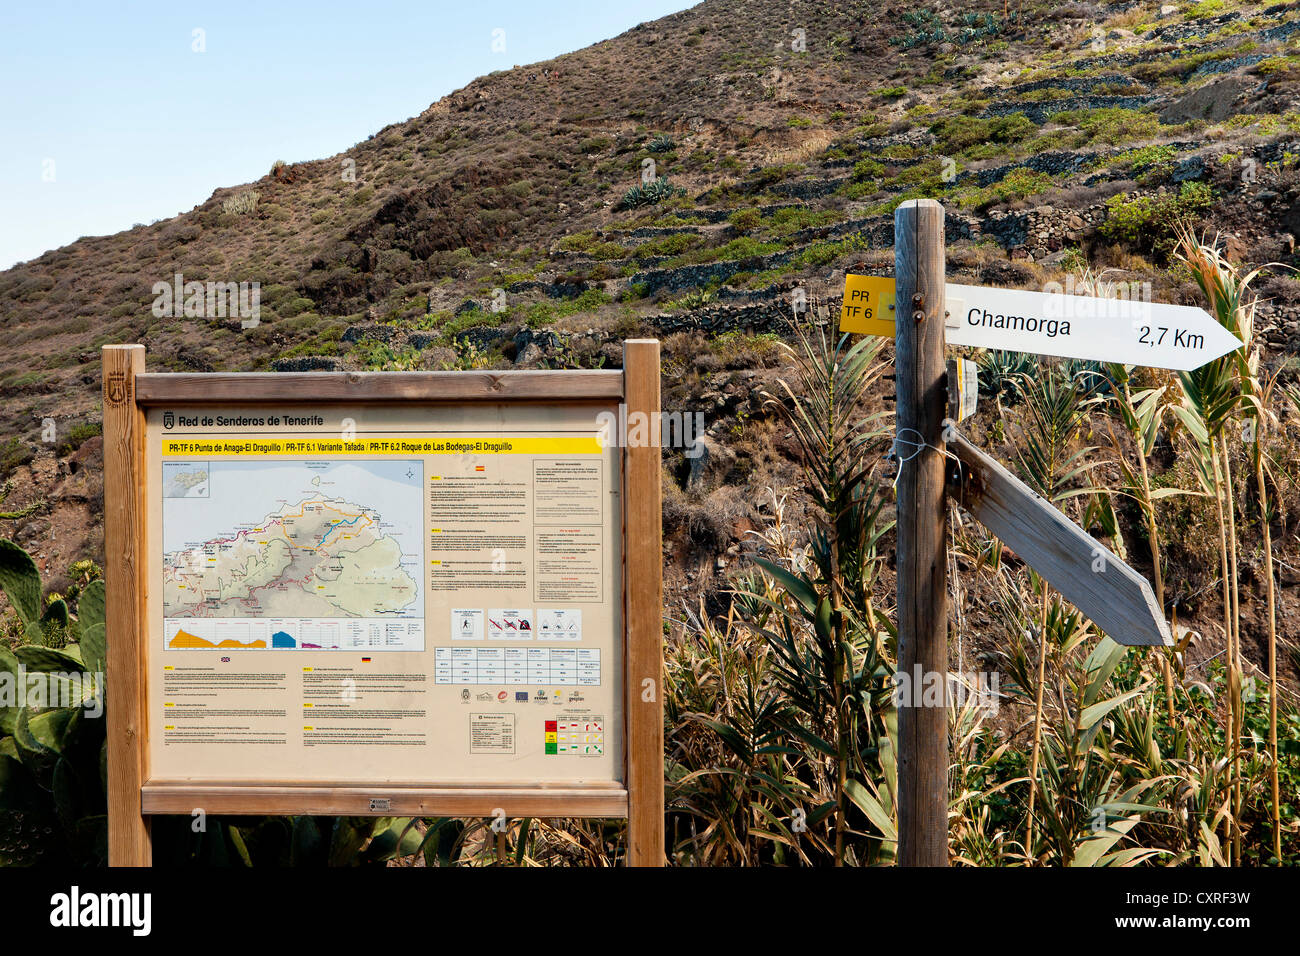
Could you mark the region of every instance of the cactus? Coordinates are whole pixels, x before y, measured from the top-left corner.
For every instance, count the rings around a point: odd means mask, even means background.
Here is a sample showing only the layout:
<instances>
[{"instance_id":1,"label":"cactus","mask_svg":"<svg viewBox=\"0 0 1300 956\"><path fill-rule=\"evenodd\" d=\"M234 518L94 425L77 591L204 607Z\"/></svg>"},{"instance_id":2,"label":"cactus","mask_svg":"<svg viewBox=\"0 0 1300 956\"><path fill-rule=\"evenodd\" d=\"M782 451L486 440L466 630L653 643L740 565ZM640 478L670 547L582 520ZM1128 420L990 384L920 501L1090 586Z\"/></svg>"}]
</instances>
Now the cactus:
<instances>
[{"instance_id":1,"label":"cactus","mask_svg":"<svg viewBox=\"0 0 1300 956\"><path fill-rule=\"evenodd\" d=\"M40 575L29 554L8 540L0 540L0 584L22 626L23 643L12 650L0 647L0 865L104 862L106 855L106 805L104 781L104 720L80 703L101 693L104 650L104 582L93 580L81 590L76 619L62 598L52 595L42 611ZM34 701L27 698L24 675L43 675L45 696Z\"/></svg>"}]
</instances>

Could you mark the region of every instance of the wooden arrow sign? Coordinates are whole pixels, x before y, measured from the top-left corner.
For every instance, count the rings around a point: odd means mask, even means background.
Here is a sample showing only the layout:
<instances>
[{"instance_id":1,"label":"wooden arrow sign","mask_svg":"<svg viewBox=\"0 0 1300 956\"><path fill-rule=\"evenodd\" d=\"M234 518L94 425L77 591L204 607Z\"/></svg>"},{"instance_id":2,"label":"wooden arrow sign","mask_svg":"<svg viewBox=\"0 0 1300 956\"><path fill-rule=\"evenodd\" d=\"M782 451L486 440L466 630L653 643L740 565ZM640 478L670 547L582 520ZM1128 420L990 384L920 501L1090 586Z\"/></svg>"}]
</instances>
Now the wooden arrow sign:
<instances>
[{"instance_id":1,"label":"wooden arrow sign","mask_svg":"<svg viewBox=\"0 0 1300 956\"><path fill-rule=\"evenodd\" d=\"M949 423L944 435L948 449L960 462L959 474L950 477L950 494L1118 644L1126 645L1173 645L1170 630L1149 582L993 459L970 443Z\"/></svg>"},{"instance_id":2,"label":"wooden arrow sign","mask_svg":"<svg viewBox=\"0 0 1300 956\"><path fill-rule=\"evenodd\" d=\"M950 344L1189 371L1241 347L1242 343L1202 308L1149 302L1133 298L1104 298L1053 292L1017 290L946 283L945 288L945 341ZM841 331L894 336L894 279L849 274L846 279L840 326Z\"/></svg>"},{"instance_id":3,"label":"wooden arrow sign","mask_svg":"<svg viewBox=\"0 0 1300 956\"><path fill-rule=\"evenodd\" d=\"M1202 308L1125 299L947 284L947 343L1169 369L1192 370L1240 347L1242 343Z\"/></svg>"}]
</instances>

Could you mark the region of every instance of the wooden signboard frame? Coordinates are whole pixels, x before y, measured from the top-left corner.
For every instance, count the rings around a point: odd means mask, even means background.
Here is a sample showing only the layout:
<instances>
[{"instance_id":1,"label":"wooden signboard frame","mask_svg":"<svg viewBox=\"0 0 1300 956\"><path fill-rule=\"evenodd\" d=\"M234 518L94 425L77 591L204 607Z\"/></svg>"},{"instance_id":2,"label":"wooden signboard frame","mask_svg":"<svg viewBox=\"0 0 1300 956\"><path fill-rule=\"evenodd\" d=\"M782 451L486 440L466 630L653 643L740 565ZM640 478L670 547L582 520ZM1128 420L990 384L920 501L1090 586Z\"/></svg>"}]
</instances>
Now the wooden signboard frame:
<instances>
[{"instance_id":1,"label":"wooden signboard frame","mask_svg":"<svg viewBox=\"0 0 1300 956\"><path fill-rule=\"evenodd\" d=\"M629 417L640 412L656 423L660 409L660 358L657 340L628 340L622 370L555 371L236 373L171 374L146 372L143 345L112 345L103 347L107 672L109 861L113 866L148 866L153 861L149 820L152 814L190 814L196 807L213 814L310 814L486 817L503 810L507 817L583 817L628 819L628 865L660 866L665 858L662 662L661 452L657 441L622 449L622 601L625 729L623 786L591 788L557 786L495 787L327 786L286 782L277 785L151 783L148 764L147 654L149 570L147 539L145 412L151 406L292 404L297 403L445 405L488 404L625 405Z\"/></svg>"}]
</instances>

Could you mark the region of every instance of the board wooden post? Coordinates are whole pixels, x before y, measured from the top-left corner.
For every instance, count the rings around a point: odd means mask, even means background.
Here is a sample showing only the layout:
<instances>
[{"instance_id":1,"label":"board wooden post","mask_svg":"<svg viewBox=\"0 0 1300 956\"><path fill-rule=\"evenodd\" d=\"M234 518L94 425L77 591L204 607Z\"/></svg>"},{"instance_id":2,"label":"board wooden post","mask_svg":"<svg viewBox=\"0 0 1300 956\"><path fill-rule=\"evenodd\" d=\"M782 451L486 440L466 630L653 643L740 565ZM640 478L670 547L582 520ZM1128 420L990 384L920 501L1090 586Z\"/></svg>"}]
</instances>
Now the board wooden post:
<instances>
[{"instance_id":1,"label":"board wooden post","mask_svg":"<svg viewBox=\"0 0 1300 956\"><path fill-rule=\"evenodd\" d=\"M935 200L920 199L903 203L895 212L896 328L896 452L899 464L897 488L897 531L898 679L911 682L910 705L898 708L899 748L898 797L899 864L905 866L946 866L948 862L947 813L947 706L926 706L921 688L937 678L947 687L947 614L945 464L942 436L947 399L944 347L945 303L944 207Z\"/></svg>"},{"instance_id":2,"label":"board wooden post","mask_svg":"<svg viewBox=\"0 0 1300 956\"><path fill-rule=\"evenodd\" d=\"M624 452L624 605L626 634L626 715L628 814L628 864L634 866L663 866L665 859L663 724L663 686L661 464L658 427L660 406L660 352L658 340L630 340L625 343L624 359L625 397L629 435L635 434L634 416L645 415L647 441L628 442Z\"/></svg>"},{"instance_id":3,"label":"board wooden post","mask_svg":"<svg viewBox=\"0 0 1300 956\"><path fill-rule=\"evenodd\" d=\"M136 401L136 377L145 369L145 348L141 345L107 345L102 349L103 401L106 628L107 797L109 865L115 866L149 866L153 858L149 822L142 812L141 787L144 780L145 716L141 667L145 629L144 610L145 549L144 538L144 416Z\"/></svg>"}]
</instances>

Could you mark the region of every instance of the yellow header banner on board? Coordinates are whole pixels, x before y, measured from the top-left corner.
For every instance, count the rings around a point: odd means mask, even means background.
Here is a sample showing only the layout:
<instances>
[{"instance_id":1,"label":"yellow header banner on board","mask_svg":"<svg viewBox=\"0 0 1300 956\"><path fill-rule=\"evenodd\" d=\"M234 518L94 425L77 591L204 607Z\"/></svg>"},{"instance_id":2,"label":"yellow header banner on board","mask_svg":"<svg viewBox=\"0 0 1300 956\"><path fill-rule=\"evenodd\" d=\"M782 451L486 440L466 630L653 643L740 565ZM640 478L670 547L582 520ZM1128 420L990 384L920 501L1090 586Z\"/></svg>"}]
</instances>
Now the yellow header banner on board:
<instances>
[{"instance_id":1,"label":"yellow header banner on board","mask_svg":"<svg viewBox=\"0 0 1300 956\"><path fill-rule=\"evenodd\" d=\"M893 308L895 300L895 280L891 278L850 274L846 278L840 320L840 331L863 333L884 336L892 338L896 335Z\"/></svg>"},{"instance_id":2,"label":"yellow header banner on board","mask_svg":"<svg viewBox=\"0 0 1300 956\"><path fill-rule=\"evenodd\" d=\"M219 437L184 440L164 439L161 453L165 457L218 456L317 455L398 455L458 454L479 455L513 454L534 455L564 455L599 454L603 451L598 436L539 437L535 436L466 436L428 435L379 440L364 437L347 439L312 436L273 435L250 438L233 438Z\"/></svg>"}]
</instances>

